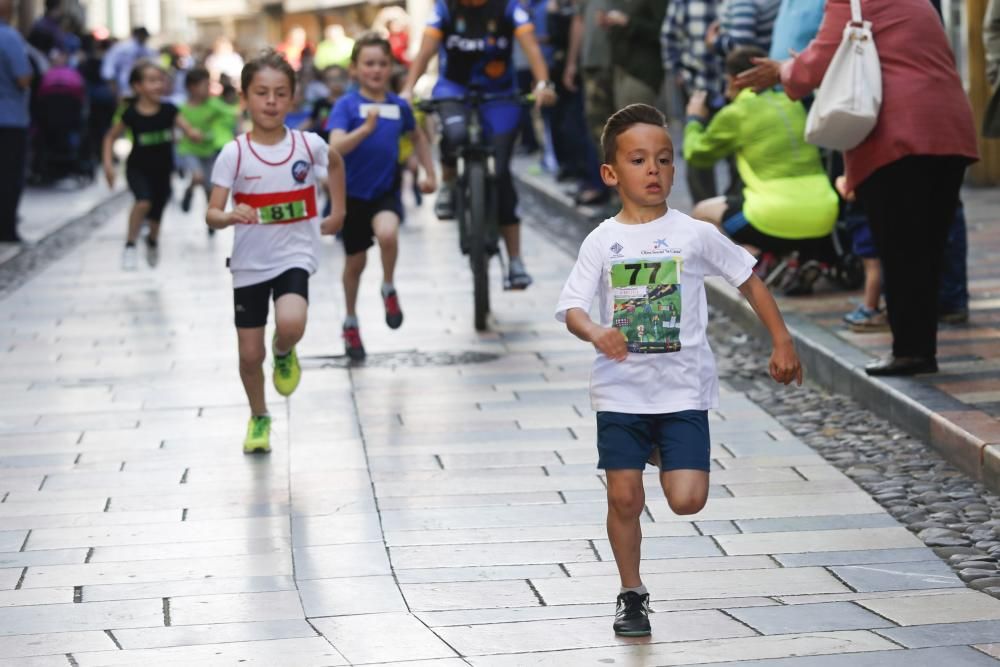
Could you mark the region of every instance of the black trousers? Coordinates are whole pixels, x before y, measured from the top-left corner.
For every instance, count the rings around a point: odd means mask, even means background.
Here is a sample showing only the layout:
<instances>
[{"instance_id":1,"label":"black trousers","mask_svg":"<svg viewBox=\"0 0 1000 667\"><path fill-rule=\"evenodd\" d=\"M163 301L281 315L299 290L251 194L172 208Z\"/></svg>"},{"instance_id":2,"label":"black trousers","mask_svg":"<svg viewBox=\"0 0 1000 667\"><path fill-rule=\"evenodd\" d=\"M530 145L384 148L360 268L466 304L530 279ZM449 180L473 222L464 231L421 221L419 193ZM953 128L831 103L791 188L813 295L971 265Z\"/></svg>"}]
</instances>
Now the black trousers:
<instances>
[{"instance_id":1,"label":"black trousers","mask_svg":"<svg viewBox=\"0 0 1000 667\"><path fill-rule=\"evenodd\" d=\"M0 144L4 151L4 157L0 161L0 242L16 240L16 219L19 202L24 186L26 169L28 128L0 127Z\"/></svg>"},{"instance_id":2,"label":"black trousers","mask_svg":"<svg viewBox=\"0 0 1000 667\"><path fill-rule=\"evenodd\" d=\"M960 189L969 159L961 156L907 156L878 169L857 188L858 196L867 213L874 241L881 260L889 323L893 334L893 354L897 357L932 357L936 355L937 303L944 261L944 249L959 199Z\"/></svg>"}]
</instances>

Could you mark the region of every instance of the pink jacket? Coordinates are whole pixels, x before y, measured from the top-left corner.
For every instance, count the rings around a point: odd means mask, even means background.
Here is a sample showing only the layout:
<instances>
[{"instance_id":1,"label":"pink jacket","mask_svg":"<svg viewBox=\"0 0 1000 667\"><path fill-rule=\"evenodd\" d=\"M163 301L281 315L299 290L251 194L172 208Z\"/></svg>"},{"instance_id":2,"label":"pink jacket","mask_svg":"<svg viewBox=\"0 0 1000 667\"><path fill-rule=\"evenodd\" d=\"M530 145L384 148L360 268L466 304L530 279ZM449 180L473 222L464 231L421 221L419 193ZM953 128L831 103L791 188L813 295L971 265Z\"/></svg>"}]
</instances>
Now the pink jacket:
<instances>
[{"instance_id":1,"label":"pink jacket","mask_svg":"<svg viewBox=\"0 0 1000 667\"><path fill-rule=\"evenodd\" d=\"M853 190L879 168L910 155L958 155L978 160L975 128L970 105L957 72L954 58L939 17L928 0L861 0L864 20L870 21L882 68L883 101L878 122L870 135L859 145L845 154L848 187ZM850 0L827 0L822 23L817 35L804 51L782 66L782 85L791 98L800 99L818 87L841 41L844 28L850 17Z\"/></svg>"}]
</instances>

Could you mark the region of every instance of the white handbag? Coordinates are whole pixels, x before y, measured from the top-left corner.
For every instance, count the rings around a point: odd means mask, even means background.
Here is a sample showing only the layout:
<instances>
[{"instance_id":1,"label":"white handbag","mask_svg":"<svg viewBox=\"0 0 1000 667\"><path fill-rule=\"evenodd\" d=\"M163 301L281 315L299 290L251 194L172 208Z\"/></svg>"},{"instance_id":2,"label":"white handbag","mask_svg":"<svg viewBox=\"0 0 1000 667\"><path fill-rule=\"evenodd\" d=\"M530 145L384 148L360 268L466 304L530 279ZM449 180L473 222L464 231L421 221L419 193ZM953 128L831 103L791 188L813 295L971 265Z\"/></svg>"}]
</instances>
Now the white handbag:
<instances>
[{"instance_id":1,"label":"white handbag","mask_svg":"<svg viewBox=\"0 0 1000 667\"><path fill-rule=\"evenodd\" d=\"M824 76L807 119L805 137L808 142L819 146L842 151L856 147L869 135L877 122L882 101L882 82L880 62L871 31L871 22L862 20L861 0L851 0L852 19L845 27L842 40Z\"/></svg>"}]
</instances>

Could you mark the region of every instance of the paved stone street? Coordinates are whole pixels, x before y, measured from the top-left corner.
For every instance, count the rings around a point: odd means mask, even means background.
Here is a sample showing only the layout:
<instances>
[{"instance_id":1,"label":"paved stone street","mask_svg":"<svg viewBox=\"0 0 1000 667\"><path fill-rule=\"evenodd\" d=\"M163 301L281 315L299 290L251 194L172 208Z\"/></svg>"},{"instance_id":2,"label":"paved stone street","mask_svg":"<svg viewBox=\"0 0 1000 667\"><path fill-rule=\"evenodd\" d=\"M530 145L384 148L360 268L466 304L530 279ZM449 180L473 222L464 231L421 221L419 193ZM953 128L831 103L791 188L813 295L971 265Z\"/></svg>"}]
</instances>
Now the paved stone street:
<instances>
[{"instance_id":1,"label":"paved stone street","mask_svg":"<svg viewBox=\"0 0 1000 667\"><path fill-rule=\"evenodd\" d=\"M538 283L528 293L494 293L495 333L479 336L472 330L470 283L457 252L454 227L414 210L404 230L399 288L407 319L401 331L389 332L382 319L376 261L362 289L361 327L371 359L364 367L348 367L340 356L340 248L328 241L323 267L311 282L311 320L300 350L305 368L303 383L288 404L269 393L276 430L270 457L245 457L239 450L248 414L237 373L229 277L224 267L230 235L209 239L197 217L169 208L159 268L119 271L122 215L0 302L0 665L325 665L380 664L441 666L743 664L768 667L974 666L995 664L1000 656L1000 600L965 587L948 566L850 480L729 382L713 422L712 500L696 517L673 517L649 474L643 568L653 598L652 639L616 640L610 627L618 582L604 527L604 484L595 466L594 427L586 392L591 348L574 340L552 317L553 304L573 258L528 227L526 260Z\"/></svg>"}]
</instances>

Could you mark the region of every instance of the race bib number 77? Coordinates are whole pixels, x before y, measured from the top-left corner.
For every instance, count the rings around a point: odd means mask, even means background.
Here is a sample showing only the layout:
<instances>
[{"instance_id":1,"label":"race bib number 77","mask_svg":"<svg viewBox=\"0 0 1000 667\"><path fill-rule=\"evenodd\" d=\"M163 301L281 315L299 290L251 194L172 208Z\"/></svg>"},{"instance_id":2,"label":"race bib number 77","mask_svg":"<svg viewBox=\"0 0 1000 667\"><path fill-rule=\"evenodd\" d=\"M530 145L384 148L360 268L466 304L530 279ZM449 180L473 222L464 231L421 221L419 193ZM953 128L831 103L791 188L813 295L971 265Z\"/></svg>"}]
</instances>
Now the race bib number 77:
<instances>
[{"instance_id":1,"label":"race bib number 77","mask_svg":"<svg viewBox=\"0 0 1000 667\"><path fill-rule=\"evenodd\" d=\"M613 326L625 335L629 352L642 353L665 353L676 352L681 349L680 336L681 302L680 277L682 260L678 257L651 259L630 259L614 263L611 267L611 284L613 296Z\"/></svg>"}]
</instances>

